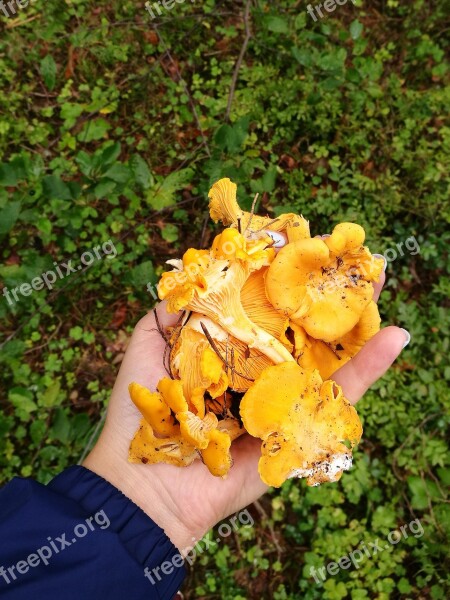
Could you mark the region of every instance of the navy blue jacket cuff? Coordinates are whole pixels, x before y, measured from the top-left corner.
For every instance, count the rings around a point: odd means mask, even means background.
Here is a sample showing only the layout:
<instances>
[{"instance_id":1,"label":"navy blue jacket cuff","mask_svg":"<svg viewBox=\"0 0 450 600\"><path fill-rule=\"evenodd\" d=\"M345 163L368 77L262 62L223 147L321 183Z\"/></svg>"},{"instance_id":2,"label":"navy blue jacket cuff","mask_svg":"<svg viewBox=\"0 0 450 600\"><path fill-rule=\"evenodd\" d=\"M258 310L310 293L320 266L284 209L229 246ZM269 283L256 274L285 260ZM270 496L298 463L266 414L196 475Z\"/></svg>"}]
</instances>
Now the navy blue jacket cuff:
<instances>
[{"instance_id":1,"label":"navy blue jacket cuff","mask_svg":"<svg viewBox=\"0 0 450 600\"><path fill-rule=\"evenodd\" d=\"M178 590L185 576L183 561L177 549L162 530L144 512L112 485L94 473L79 465L65 470L46 486L31 480L15 478L0 491L0 597L17 600L44 597L49 600L62 597L66 600L107 598L112 600L121 599L171 600Z\"/></svg>"}]
</instances>

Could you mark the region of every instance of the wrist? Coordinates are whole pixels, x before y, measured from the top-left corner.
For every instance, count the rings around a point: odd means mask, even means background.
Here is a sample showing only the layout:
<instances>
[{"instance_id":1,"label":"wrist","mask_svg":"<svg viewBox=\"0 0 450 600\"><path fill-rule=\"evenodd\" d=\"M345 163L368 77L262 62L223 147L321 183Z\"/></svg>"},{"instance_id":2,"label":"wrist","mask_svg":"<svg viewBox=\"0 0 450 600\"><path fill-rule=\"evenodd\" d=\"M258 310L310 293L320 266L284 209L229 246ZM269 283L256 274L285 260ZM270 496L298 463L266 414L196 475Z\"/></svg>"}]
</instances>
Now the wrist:
<instances>
[{"instance_id":1,"label":"wrist","mask_svg":"<svg viewBox=\"0 0 450 600\"><path fill-rule=\"evenodd\" d=\"M81 465L92 471L113 485L135 504L141 508L157 525L163 529L167 536L180 551L194 545L196 540L200 539L206 531L195 531L183 521L183 517L174 501L173 495L161 481L157 473L159 465L151 466L129 463L126 455L121 455L113 451L110 442L106 443L102 435L97 443ZM149 468L153 470L149 478Z\"/></svg>"}]
</instances>

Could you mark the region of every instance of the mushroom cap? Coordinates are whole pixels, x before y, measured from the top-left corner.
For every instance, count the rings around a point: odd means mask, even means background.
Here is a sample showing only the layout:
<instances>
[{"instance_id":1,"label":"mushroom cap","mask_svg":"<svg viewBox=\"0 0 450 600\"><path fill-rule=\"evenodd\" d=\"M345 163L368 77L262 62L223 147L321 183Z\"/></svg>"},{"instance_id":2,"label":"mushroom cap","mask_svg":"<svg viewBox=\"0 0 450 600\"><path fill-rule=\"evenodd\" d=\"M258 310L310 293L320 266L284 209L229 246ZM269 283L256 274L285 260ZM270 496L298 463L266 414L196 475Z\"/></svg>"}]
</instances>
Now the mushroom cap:
<instances>
[{"instance_id":1,"label":"mushroom cap","mask_svg":"<svg viewBox=\"0 0 450 600\"><path fill-rule=\"evenodd\" d=\"M140 384L134 382L129 385L130 397L145 419L151 426L154 431L159 435L164 436L169 436L175 434L177 429L169 407L163 400L161 396L158 392L152 392Z\"/></svg>"},{"instance_id":2,"label":"mushroom cap","mask_svg":"<svg viewBox=\"0 0 450 600\"><path fill-rule=\"evenodd\" d=\"M215 429L210 432L208 446L200 452L204 463L208 468L211 474L218 477L225 477L232 465L232 459L230 451L231 441L230 435L225 431L220 431Z\"/></svg>"},{"instance_id":3,"label":"mushroom cap","mask_svg":"<svg viewBox=\"0 0 450 600\"><path fill-rule=\"evenodd\" d=\"M221 326L230 334L244 343L250 348L255 348L274 362L288 361L293 359L286 347L261 327L252 322L246 314L241 302L241 290L252 272L269 264L272 259L274 252L272 248L264 249L260 247L261 242L246 242L238 232L235 233L242 241L242 258L234 257L229 260L211 258L202 269L201 274L202 285L195 283L180 283L173 286L166 281L164 287L159 289L161 298L167 298L167 308L169 312L177 311L183 308L204 315Z\"/></svg>"},{"instance_id":4,"label":"mushroom cap","mask_svg":"<svg viewBox=\"0 0 450 600\"><path fill-rule=\"evenodd\" d=\"M242 210L237 201L237 185L227 178L223 178L213 185L208 195L210 202L209 206L211 219L216 223L220 221L223 225L237 228L251 236L256 233L269 229L273 231L282 232L286 233L289 241L310 237L309 226L308 221L301 216L293 213L282 214L275 219L259 216Z\"/></svg>"},{"instance_id":5,"label":"mushroom cap","mask_svg":"<svg viewBox=\"0 0 450 600\"><path fill-rule=\"evenodd\" d=\"M358 226L350 223L335 226L332 236L324 240L317 238L299 240L282 248L268 269L266 276L266 292L268 298L275 308L290 318L292 322L304 328L311 337L327 342L331 342L349 333L357 324L373 296L373 281L377 279L381 273L383 260L372 257L366 248L360 245L364 238L364 230Z\"/></svg>"},{"instance_id":6,"label":"mushroom cap","mask_svg":"<svg viewBox=\"0 0 450 600\"><path fill-rule=\"evenodd\" d=\"M324 382L317 371L304 370L295 363L282 363L266 368L241 401L240 413L246 430L253 436L263 440L259 470L262 480L268 485L279 487L290 476L307 477L308 486L327 481L336 481L351 464L351 452L343 442L349 441L353 444L358 442L362 433L362 428L356 411L345 398L339 385L330 380Z\"/></svg>"},{"instance_id":7,"label":"mushroom cap","mask_svg":"<svg viewBox=\"0 0 450 600\"><path fill-rule=\"evenodd\" d=\"M336 371L352 358L364 345L370 339L380 330L380 319L377 304L372 300L364 310L359 321L352 330L340 338L329 342L318 340L309 336L301 326L291 323L291 327L294 332L294 355L299 365L304 369L317 369L324 380L329 378Z\"/></svg>"},{"instance_id":8,"label":"mushroom cap","mask_svg":"<svg viewBox=\"0 0 450 600\"><path fill-rule=\"evenodd\" d=\"M148 463L153 464L161 462L177 466L189 466L198 456L196 448L191 444L179 433L164 438L156 437L152 428L146 419L142 419L130 445L129 454L129 462L138 463Z\"/></svg>"}]
</instances>

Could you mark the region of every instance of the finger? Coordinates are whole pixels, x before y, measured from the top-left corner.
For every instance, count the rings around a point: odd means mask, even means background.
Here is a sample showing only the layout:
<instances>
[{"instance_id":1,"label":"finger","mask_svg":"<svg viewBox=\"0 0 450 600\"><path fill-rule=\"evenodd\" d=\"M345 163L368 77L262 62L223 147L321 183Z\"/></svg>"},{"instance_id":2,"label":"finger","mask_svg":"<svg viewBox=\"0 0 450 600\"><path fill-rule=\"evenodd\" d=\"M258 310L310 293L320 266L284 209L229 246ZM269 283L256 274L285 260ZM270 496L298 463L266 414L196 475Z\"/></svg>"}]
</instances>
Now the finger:
<instances>
[{"instance_id":1,"label":"finger","mask_svg":"<svg viewBox=\"0 0 450 600\"><path fill-rule=\"evenodd\" d=\"M373 283L374 292L373 295L373 299L376 303L378 300L384 285L386 277L384 271L383 274L382 272L378 281Z\"/></svg>"},{"instance_id":2,"label":"finger","mask_svg":"<svg viewBox=\"0 0 450 600\"><path fill-rule=\"evenodd\" d=\"M376 303L378 300L385 282L386 277L385 274L387 264L387 260L386 259L383 255L379 254L373 254L372 256L376 258L381 258L384 260L384 264L383 271L381 275L379 280L373 284L374 290L373 299Z\"/></svg>"},{"instance_id":3,"label":"finger","mask_svg":"<svg viewBox=\"0 0 450 600\"><path fill-rule=\"evenodd\" d=\"M405 330L391 325L377 333L360 351L356 356L337 371L331 378L343 388L344 394L351 403L355 404L375 381L382 377L409 341L411 335Z\"/></svg>"}]
</instances>

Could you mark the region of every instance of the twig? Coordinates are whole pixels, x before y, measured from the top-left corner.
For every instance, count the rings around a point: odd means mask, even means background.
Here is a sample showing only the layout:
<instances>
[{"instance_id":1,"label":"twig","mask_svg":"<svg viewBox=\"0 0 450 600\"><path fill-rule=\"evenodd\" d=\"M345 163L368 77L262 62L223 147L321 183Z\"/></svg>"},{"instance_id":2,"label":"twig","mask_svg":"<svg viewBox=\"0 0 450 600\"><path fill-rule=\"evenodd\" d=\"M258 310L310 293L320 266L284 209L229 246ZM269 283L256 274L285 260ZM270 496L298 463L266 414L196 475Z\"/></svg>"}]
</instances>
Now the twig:
<instances>
[{"instance_id":1,"label":"twig","mask_svg":"<svg viewBox=\"0 0 450 600\"><path fill-rule=\"evenodd\" d=\"M283 552L283 551L279 543L272 525L268 516L265 510L261 504L258 500L252 502L262 518L262 519L266 520L271 536L272 540L277 551L278 559L279 561Z\"/></svg>"},{"instance_id":2,"label":"twig","mask_svg":"<svg viewBox=\"0 0 450 600\"><path fill-rule=\"evenodd\" d=\"M180 72L177 65L173 59L171 55L170 51L163 38L159 29L158 29L156 25L154 27L155 32L156 32L168 58L176 71L177 75L186 95L189 99L190 105L199 130L203 141L203 145L207 153L209 158L211 158L211 154L206 137L202 128L196 106L187 85Z\"/></svg>"},{"instance_id":3,"label":"twig","mask_svg":"<svg viewBox=\"0 0 450 600\"><path fill-rule=\"evenodd\" d=\"M244 237L245 235L245 234L250 227L254 214L256 205L259 195L257 192L252 203L250 215L248 222L244 231Z\"/></svg>"},{"instance_id":4,"label":"twig","mask_svg":"<svg viewBox=\"0 0 450 600\"><path fill-rule=\"evenodd\" d=\"M211 336L203 322L200 322L201 327L212 348L216 354L221 360L227 368L231 370L232 373L236 374L244 379L248 381L254 382L254 380L237 371L234 366L229 364L226 358L223 357L220 352Z\"/></svg>"},{"instance_id":5,"label":"twig","mask_svg":"<svg viewBox=\"0 0 450 600\"><path fill-rule=\"evenodd\" d=\"M241 50L235 66L232 78L228 100L225 117L225 121L229 121L234 96L239 73L247 48L251 36L250 19L251 0L247 0L245 7L244 14L245 36Z\"/></svg>"},{"instance_id":6,"label":"twig","mask_svg":"<svg viewBox=\"0 0 450 600\"><path fill-rule=\"evenodd\" d=\"M279 221L279 217L277 218L275 218L270 221L262 227L259 229L253 232L254 234L258 233L263 230L265 229L276 222Z\"/></svg>"},{"instance_id":7,"label":"twig","mask_svg":"<svg viewBox=\"0 0 450 600\"><path fill-rule=\"evenodd\" d=\"M31 22L40 17L41 17L41 13L40 13L23 20L16 19L7 24L6 23L5 29L11 29L25 24Z\"/></svg>"}]
</instances>

